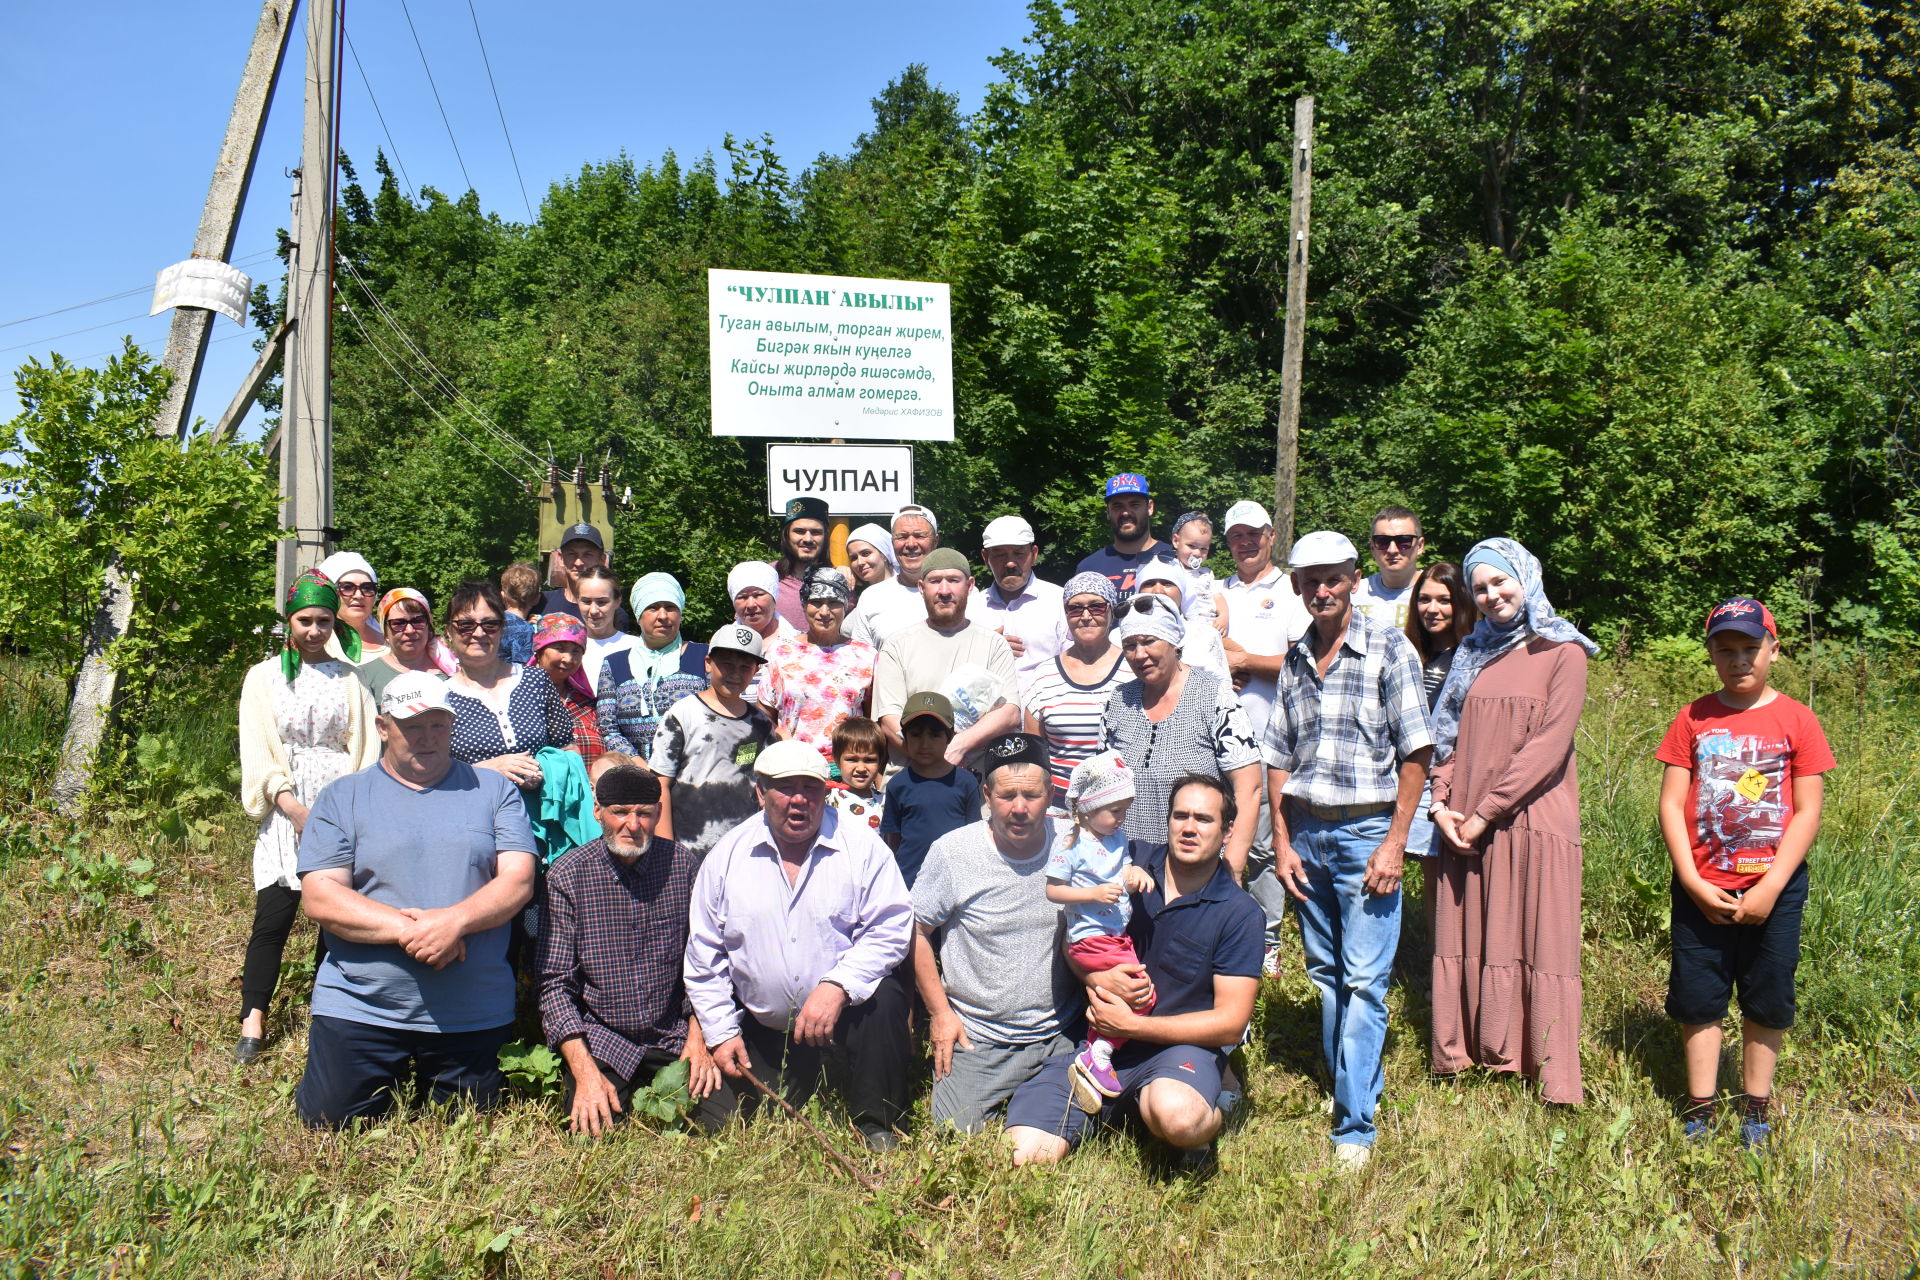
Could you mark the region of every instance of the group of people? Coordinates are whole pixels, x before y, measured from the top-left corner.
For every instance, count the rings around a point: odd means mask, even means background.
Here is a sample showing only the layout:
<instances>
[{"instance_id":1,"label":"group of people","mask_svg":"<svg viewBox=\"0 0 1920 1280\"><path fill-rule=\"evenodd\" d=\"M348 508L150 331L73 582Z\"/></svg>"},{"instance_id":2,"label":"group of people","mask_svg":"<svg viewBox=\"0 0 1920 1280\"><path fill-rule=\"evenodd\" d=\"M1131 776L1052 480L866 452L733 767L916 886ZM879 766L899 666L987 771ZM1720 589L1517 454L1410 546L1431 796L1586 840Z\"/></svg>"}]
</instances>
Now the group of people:
<instances>
[{"instance_id":1,"label":"group of people","mask_svg":"<svg viewBox=\"0 0 1920 1280\"><path fill-rule=\"evenodd\" d=\"M714 1128L773 1092L796 1104L816 1088L831 1044L850 1057L845 1103L864 1140L885 1150L906 1130L919 1034L931 1059L933 1121L974 1131L1002 1112L1016 1163L1059 1160L1092 1124L1126 1114L1201 1165L1240 1091L1227 1057L1244 1040L1291 901L1321 1009L1335 1160L1358 1169L1373 1147L1406 858L1424 862L1432 927L1432 1071L1524 1072L1548 1103L1580 1102L1580 839L1574 741L1593 644L1547 602L1537 559L1508 538L1477 543L1460 562L1429 562L1415 512L1383 509L1367 535L1375 573L1343 533L1309 532L1277 563L1273 522L1258 502L1236 502L1218 523L1235 570L1221 581L1210 570L1216 522L1191 511L1160 541L1147 479L1123 472L1104 487L1112 539L1061 586L1038 579L1035 531L1018 515L991 520L981 540L986 589L923 505L853 530L835 567L824 503L798 498L784 513L777 557L729 572L733 618L702 646L680 636L685 591L669 573L641 575L623 596L593 525L568 529L549 590L531 564L454 590L439 636L425 595L383 585L364 557L337 552L288 593L284 651L249 671L240 711L244 804L261 823L237 1059L256 1058L294 911L318 921L322 942L299 1114L316 1126L377 1114L408 1088L491 1102L523 977L563 1066L572 1127L602 1133L665 1062L685 1059L699 1124ZM1717 889L1702 928L1732 920Z\"/></svg>"}]
</instances>

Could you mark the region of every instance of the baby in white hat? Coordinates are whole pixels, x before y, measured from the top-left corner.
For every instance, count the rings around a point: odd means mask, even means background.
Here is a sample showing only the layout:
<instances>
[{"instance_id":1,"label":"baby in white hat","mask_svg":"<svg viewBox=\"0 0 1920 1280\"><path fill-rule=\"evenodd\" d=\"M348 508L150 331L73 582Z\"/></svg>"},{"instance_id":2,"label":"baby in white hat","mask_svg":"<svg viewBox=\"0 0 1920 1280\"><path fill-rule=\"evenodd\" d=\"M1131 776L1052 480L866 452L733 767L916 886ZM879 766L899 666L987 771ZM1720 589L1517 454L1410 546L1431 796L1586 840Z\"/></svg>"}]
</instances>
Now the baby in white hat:
<instances>
[{"instance_id":1,"label":"baby in white hat","mask_svg":"<svg viewBox=\"0 0 1920 1280\"><path fill-rule=\"evenodd\" d=\"M1119 753L1108 749L1075 765L1065 794L1073 824L1061 836L1046 868L1048 900L1068 907L1067 956L1084 972L1091 973L1140 962L1126 930L1131 915L1129 893L1148 893L1155 887L1152 878L1130 862L1122 824L1135 795L1134 777ZM1112 1064L1113 1052L1124 1041L1091 1034L1068 1068L1074 1104L1090 1114L1098 1114L1107 1099L1119 1096L1122 1089ZM1150 1012L1151 1002L1136 1012Z\"/></svg>"}]
</instances>

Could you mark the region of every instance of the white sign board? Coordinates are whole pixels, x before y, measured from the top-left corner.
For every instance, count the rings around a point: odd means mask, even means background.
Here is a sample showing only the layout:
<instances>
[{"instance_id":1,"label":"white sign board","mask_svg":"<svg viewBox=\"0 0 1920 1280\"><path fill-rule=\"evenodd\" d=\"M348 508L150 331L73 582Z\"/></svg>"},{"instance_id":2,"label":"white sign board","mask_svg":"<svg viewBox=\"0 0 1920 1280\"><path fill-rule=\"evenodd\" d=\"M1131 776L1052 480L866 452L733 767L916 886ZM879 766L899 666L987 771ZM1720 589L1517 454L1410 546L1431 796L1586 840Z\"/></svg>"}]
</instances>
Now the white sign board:
<instances>
[{"instance_id":1,"label":"white sign board","mask_svg":"<svg viewBox=\"0 0 1920 1280\"><path fill-rule=\"evenodd\" d=\"M941 284L754 271L709 270L710 356L712 431L716 435L834 439L951 441L954 437L949 286Z\"/></svg>"},{"instance_id":2,"label":"white sign board","mask_svg":"<svg viewBox=\"0 0 1920 1280\"><path fill-rule=\"evenodd\" d=\"M156 314L169 308L194 307L212 310L244 325L251 281L246 274L224 262L210 259L189 259L158 271L149 315Z\"/></svg>"},{"instance_id":3,"label":"white sign board","mask_svg":"<svg viewBox=\"0 0 1920 1280\"><path fill-rule=\"evenodd\" d=\"M771 515L782 515L792 498L813 496L827 502L830 516L884 516L914 502L913 450L911 445L775 444L767 445L768 504Z\"/></svg>"}]
</instances>

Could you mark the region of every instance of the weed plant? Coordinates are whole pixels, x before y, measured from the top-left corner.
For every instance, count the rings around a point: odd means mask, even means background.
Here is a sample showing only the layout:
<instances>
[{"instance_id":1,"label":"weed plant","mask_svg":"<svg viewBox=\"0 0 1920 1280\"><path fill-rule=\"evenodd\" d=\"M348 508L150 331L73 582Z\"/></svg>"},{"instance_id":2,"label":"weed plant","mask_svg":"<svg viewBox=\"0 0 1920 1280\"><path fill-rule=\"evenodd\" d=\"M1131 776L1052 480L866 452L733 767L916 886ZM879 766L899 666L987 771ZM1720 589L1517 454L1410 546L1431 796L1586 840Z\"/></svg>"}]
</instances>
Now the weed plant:
<instances>
[{"instance_id":1,"label":"weed plant","mask_svg":"<svg viewBox=\"0 0 1920 1280\"><path fill-rule=\"evenodd\" d=\"M1666 857L1654 829L1655 743L1682 700L1715 687L1703 662L1680 650L1663 661L1596 662L1580 743L1586 837L1584 1108L1543 1108L1525 1085L1503 1077L1434 1082L1426 1074L1425 933L1414 872L1388 1044L1380 1147L1363 1175L1338 1175L1327 1144L1316 1008L1294 940L1264 990L1244 1063L1249 1108L1222 1141L1220 1173L1196 1183L1123 1135L1097 1137L1057 1171L1010 1171L996 1133L961 1139L931 1135L922 1106L911 1142L868 1163L886 1189L870 1196L834 1167L798 1124L768 1116L710 1139L636 1123L598 1143L566 1136L543 1058L523 1058L528 1096L497 1113L405 1112L340 1136L308 1133L293 1118L290 1095L302 1069L310 933L297 932L262 1060L233 1067L241 954L250 920L250 827L232 807L213 813L204 849L119 826L81 832L15 819L0 831L0 1272L24 1276L687 1276L1668 1277L1913 1276L1920 1261L1920 1035L1914 858L1920 755L1914 667L1841 659L1776 668L1789 692L1814 698L1839 760L1815 857L1800 982L1801 1014L1780 1067L1774 1147L1749 1155L1729 1133L1689 1146L1672 1118L1681 1081L1676 1032L1664 1018ZM159 726L185 753L231 762L231 728ZM812 1118L838 1139L849 1131L831 1104L814 1103ZM85 891L62 866L93 866ZM9 748L40 759L30 735Z\"/></svg>"}]
</instances>

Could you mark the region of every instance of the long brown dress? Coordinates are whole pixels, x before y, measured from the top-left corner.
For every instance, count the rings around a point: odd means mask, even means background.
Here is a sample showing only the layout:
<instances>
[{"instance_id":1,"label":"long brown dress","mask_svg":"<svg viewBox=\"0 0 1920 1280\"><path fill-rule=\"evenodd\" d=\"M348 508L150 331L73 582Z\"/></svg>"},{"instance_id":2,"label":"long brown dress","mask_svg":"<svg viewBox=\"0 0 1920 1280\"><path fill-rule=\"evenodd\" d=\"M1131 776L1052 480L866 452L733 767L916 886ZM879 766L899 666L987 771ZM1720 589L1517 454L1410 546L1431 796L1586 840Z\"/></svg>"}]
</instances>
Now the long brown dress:
<instances>
[{"instance_id":1,"label":"long brown dress","mask_svg":"<svg viewBox=\"0 0 1920 1280\"><path fill-rule=\"evenodd\" d=\"M1455 853L1442 841L1429 894L1434 898L1434 954L1432 963L1433 1071L1448 1074L1475 1064L1495 1071L1520 1071L1537 1080L1544 1100L1577 1105L1584 1098L1579 1053L1582 993L1580 973L1582 858L1574 737L1586 693L1587 656L1579 644L1535 638L1496 659L1480 672L1465 697L1455 753L1433 773L1432 798L1461 814L1479 814L1489 823L1477 856Z\"/></svg>"}]
</instances>

